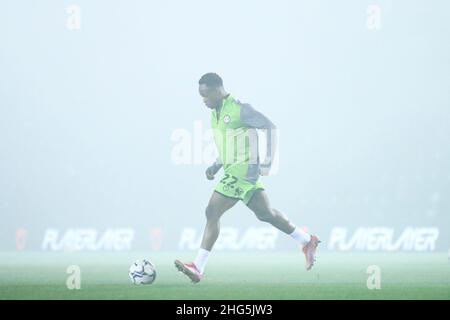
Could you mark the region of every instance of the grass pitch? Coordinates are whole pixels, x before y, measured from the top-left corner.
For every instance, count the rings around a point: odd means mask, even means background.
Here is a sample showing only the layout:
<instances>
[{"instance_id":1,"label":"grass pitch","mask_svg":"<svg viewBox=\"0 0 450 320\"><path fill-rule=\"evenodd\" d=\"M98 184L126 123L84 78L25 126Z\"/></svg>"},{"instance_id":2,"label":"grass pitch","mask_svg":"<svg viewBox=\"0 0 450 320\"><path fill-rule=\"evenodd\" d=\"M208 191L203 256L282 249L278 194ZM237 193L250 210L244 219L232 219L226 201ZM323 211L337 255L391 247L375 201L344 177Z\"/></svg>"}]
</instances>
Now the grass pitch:
<instances>
[{"instance_id":1,"label":"grass pitch","mask_svg":"<svg viewBox=\"0 0 450 320\"><path fill-rule=\"evenodd\" d=\"M304 256L297 252L266 253L228 252L213 252L207 266L205 279L197 284L190 283L187 277L177 271L173 264L174 259L178 258L189 262L196 253L148 253L42 253L16 252L14 253L0 253L0 299L147 299L151 300L194 299L206 300L211 299L247 299L251 300L306 299L450 299L450 262L446 253L319 253L316 265L311 271L304 270ZM156 281L151 285L133 285L128 276L128 269L132 262L139 258L147 258L156 265L157 273ZM81 269L81 290L69 290L66 286L66 281L69 276L66 272L68 265L78 265ZM378 265L381 271L381 290L368 290L367 285L367 268L371 265Z\"/></svg>"}]
</instances>

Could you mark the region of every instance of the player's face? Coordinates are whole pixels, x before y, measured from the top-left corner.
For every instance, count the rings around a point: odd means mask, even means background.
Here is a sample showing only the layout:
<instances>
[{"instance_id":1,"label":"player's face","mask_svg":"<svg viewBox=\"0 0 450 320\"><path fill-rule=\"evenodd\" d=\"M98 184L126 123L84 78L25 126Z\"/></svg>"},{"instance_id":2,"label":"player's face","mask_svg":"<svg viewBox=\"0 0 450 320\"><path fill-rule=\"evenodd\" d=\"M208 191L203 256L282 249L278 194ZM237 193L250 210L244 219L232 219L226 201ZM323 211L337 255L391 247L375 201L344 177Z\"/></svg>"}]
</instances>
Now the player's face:
<instances>
[{"instance_id":1,"label":"player's face","mask_svg":"<svg viewBox=\"0 0 450 320\"><path fill-rule=\"evenodd\" d=\"M218 87L208 87L208 86L204 84L200 84L199 87L199 92L202 98L204 103L208 108L213 109L221 106L222 101L221 92Z\"/></svg>"}]
</instances>

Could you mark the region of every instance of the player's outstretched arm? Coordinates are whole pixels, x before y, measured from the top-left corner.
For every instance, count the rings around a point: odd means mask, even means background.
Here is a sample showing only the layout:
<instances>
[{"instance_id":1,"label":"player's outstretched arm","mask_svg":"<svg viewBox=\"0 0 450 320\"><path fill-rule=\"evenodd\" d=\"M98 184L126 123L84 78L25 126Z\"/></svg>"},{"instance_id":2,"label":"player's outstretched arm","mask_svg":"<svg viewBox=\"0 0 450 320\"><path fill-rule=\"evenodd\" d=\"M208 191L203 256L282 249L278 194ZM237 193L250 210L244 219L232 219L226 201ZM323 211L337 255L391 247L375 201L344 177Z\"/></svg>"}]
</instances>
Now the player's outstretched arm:
<instances>
[{"instance_id":1,"label":"player's outstretched arm","mask_svg":"<svg viewBox=\"0 0 450 320\"><path fill-rule=\"evenodd\" d=\"M260 166L260 174L264 176L269 174L275 155L275 153L277 149L277 140L278 142L277 130L276 128L273 128L269 129L265 129L266 134L267 146L267 151L266 156L264 161Z\"/></svg>"},{"instance_id":2,"label":"player's outstretched arm","mask_svg":"<svg viewBox=\"0 0 450 320\"><path fill-rule=\"evenodd\" d=\"M266 135L267 151L264 161L260 166L260 175L268 175L277 149L277 129L274 123L271 121L264 115L260 112L256 110L248 104L241 104L241 121L248 126L254 128L264 130Z\"/></svg>"},{"instance_id":3,"label":"player's outstretched arm","mask_svg":"<svg viewBox=\"0 0 450 320\"><path fill-rule=\"evenodd\" d=\"M208 167L205 173L208 180L213 180L215 175L220 169L222 167L222 163L221 163L219 158L209 167Z\"/></svg>"}]
</instances>

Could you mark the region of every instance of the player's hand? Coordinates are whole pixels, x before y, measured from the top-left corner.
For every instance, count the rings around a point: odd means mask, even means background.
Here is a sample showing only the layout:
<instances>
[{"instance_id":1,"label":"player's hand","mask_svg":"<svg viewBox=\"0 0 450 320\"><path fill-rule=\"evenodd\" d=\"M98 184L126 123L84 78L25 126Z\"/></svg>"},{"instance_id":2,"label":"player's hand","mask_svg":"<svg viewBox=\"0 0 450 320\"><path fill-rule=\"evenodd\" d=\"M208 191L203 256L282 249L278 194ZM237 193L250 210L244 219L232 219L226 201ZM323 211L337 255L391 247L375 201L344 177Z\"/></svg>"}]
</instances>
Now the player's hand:
<instances>
[{"instance_id":1,"label":"player's hand","mask_svg":"<svg viewBox=\"0 0 450 320\"><path fill-rule=\"evenodd\" d=\"M261 165L260 168L260 175L263 176L268 176L270 171L270 167L269 166L265 166Z\"/></svg>"},{"instance_id":2,"label":"player's hand","mask_svg":"<svg viewBox=\"0 0 450 320\"><path fill-rule=\"evenodd\" d=\"M206 170L205 175L206 173L206 178L209 180L213 180L215 177L215 173L212 167L210 167Z\"/></svg>"}]
</instances>

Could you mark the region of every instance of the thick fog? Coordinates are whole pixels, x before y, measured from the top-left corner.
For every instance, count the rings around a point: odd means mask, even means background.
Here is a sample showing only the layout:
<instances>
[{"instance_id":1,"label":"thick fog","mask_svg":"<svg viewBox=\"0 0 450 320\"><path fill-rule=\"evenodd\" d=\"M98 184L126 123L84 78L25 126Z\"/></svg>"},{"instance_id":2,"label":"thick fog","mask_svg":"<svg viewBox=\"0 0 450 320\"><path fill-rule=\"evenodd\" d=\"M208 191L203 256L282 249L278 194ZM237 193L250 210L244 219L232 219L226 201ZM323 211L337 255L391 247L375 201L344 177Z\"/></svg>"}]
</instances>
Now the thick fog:
<instances>
[{"instance_id":1,"label":"thick fog","mask_svg":"<svg viewBox=\"0 0 450 320\"><path fill-rule=\"evenodd\" d=\"M272 206L285 213L294 223L322 236L326 242L334 227L348 228L350 236L358 227L394 228L394 241L407 228L439 228L436 250L448 250L450 216L450 25L448 1L286 1L199 1L3 1L0 19L0 250L16 250L18 232L27 233L27 250L40 250L46 229L58 230L60 238L68 229L96 229L100 235L107 229L132 228L135 232L135 244L130 249L146 249L149 235L156 230L163 234L162 250L176 250L183 227L203 231L205 207L223 171L212 181L206 180L204 171L211 163L213 144L206 133L210 127L211 111L204 106L198 91L198 80L205 72L216 72L223 78L225 89L239 100L249 103L276 124L279 132L278 162L270 176L261 178ZM222 226L239 228L241 234L251 227L267 227L240 203L224 215ZM177 156L177 147L185 151L181 160Z\"/></svg>"}]
</instances>

